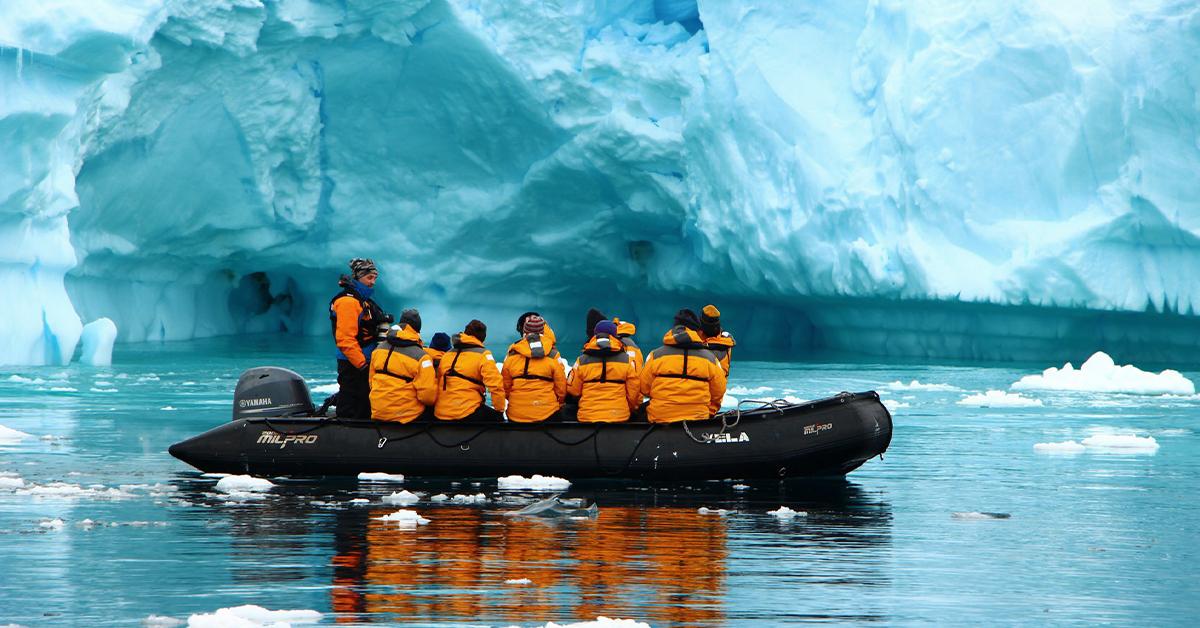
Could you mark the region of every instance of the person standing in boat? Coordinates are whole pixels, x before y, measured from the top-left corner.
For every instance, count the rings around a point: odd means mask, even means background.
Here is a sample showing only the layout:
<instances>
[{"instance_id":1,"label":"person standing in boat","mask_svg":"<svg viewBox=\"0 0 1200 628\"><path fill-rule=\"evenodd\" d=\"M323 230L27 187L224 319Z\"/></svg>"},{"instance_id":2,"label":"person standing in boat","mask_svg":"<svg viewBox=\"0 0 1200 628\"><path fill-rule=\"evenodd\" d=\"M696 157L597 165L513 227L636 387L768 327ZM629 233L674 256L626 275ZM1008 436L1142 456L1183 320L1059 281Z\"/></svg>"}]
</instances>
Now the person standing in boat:
<instances>
[{"instance_id":1,"label":"person standing in boat","mask_svg":"<svg viewBox=\"0 0 1200 628\"><path fill-rule=\"evenodd\" d=\"M602 320L594 326L594 335L584 346L583 354L576 361L568 378L567 393L579 398L578 422L621 422L628 421L632 412L641 404L642 398L636 365L618 335L619 326L612 321Z\"/></svg>"},{"instance_id":2,"label":"person standing in boat","mask_svg":"<svg viewBox=\"0 0 1200 628\"><path fill-rule=\"evenodd\" d=\"M692 309L683 309L676 314L673 327L664 336L663 345L648 354L640 376L641 393L650 398L647 413L648 421L655 423L665 423L709 418L719 410L727 384L725 374L716 357L706 346L700 335L700 323Z\"/></svg>"},{"instance_id":3,"label":"person standing in boat","mask_svg":"<svg viewBox=\"0 0 1200 628\"><path fill-rule=\"evenodd\" d=\"M484 346L486 335L486 325L479 320L471 320L463 331L452 338L452 348L442 356L438 369L439 389L434 411L436 418L442 420L456 420L469 419L481 421L504 421L503 413L506 407L506 399L501 378L493 356ZM491 393L492 407L484 405L485 391Z\"/></svg>"},{"instance_id":4,"label":"person standing in boat","mask_svg":"<svg viewBox=\"0 0 1200 628\"><path fill-rule=\"evenodd\" d=\"M643 355L633 336L636 334L636 326L632 323L615 317L611 320L616 326L617 331L616 336L620 341L636 369L640 370L644 363Z\"/></svg>"},{"instance_id":5,"label":"person standing in boat","mask_svg":"<svg viewBox=\"0 0 1200 628\"><path fill-rule=\"evenodd\" d=\"M420 336L421 322L419 312L414 309L407 309L402 313L398 324L391 327L384 342L371 354L370 377L370 404L373 419L405 423L432 416L432 407L437 399L438 383L433 362L423 347Z\"/></svg>"},{"instance_id":6,"label":"person standing in boat","mask_svg":"<svg viewBox=\"0 0 1200 628\"><path fill-rule=\"evenodd\" d=\"M730 333L722 329L720 318L720 312L714 305L708 304L702 310L700 320L702 337L707 347L717 358L727 378L730 370L732 348L736 344Z\"/></svg>"},{"instance_id":7,"label":"person standing in boat","mask_svg":"<svg viewBox=\"0 0 1200 628\"><path fill-rule=\"evenodd\" d=\"M567 387L565 370L559 359L554 332L537 312L522 316L521 325L523 337L511 345L502 368L501 375L508 405L507 416L510 421L525 423L540 422L559 418Z\"/></svg>"},{"instance_id":8,"label":"person standing in boat","mask_svg":"<svg viewBox=\"0 0 1200 628\"><path fill-rule=\"evenodd\" d=\"M356 257L349 262L351 274L342 276L339 281L340 291L331 300L329 308L332 331L337 351L337 368L339 389L336 395L337 416L341 418L370 418L369 379L369 357L378 340L379 327L388 317L373 299L374 289L379 274L373 260Z\"/></svg>"}]
</instances>

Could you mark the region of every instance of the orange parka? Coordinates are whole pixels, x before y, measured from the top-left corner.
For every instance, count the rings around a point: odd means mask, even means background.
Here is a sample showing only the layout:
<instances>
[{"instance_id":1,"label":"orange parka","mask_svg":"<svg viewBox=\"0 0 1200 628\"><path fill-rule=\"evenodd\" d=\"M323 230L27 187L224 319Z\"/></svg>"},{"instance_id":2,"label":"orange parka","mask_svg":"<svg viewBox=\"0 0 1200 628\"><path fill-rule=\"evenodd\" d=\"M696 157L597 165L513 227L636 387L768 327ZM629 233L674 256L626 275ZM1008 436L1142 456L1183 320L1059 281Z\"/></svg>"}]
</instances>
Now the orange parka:
<instances>
[{"instance_id":1,"label":"orange parka","mask_svg":"<svg viewBox=\"0 0 1200 628\"><path fill-rule=\"evenodd\" d=\"M650 398L648 417L651 422L661 423L708 418L719 410L727 384L726 377L715 356L708 350L697 332L678 325L664 335L663 344L648 355L640 376L641 392Z\"/></svg>"},{"instance_id":2,"label":"orange parka","mask_svg":"<svg viewBox=\"0 0 1200 628\"><path fill-rule=\"evenodd\" d=\"M528 335L511 345L501 371L501 375L508 405L507 416L511 421L524 423L543 421L559 410L564 399L567 386L564 366L560 362L554 336L547 328L548 333Z\"/></svg>"},{"instance_id":3,"label":"orange parka","mask_svg":"<svg viewBox=\"0 0 1200 628\"><path fill-rule=\"evenodd\" d=\"M722 331L720 335L705 339L706 346L714 355L718 360L722 367L727 378L729 376L732 349L736 344L732 336L726 331Z\"/></svg>"},{"instance_id":4,"label":"orange parka","mask_svg":"<svg viewBox=\"0 0 1200 628\"><path fill-rule=\"evenodd\" d=\"M485 391L490 392L492 397L492 407L501 412L505 411L506 400L502 382L493 356L478 339L465 333L458 333L452 339L452 348L443 355L438 368L439 389L434 413L438 419L455 420L465 418L477 410L484 400Z\"/></svg>"},{"instance_id":5,"label":"orange parka","mask_svg":"<svg viewBox=\"0 0 1200 628\"><path fill-rule=\"evenodd\" d=\"M584 346L583 355L578 357L568 378L567 393L579 397L578 422L620 422L628 420L632 411L640 405L642 398L637 368L631 355L619 339L610 337L606 334L597 334Z\"/></svg>"},{"instance_id":6,"label":"orange parka","mask_svg":"<svg viewBox=\"0 0 1200 628\"><path fill-rule=\"evenodd\" d=\"M417 419L430 406L434 405L438 391L437 378L433 363L422 346L419 334L409 324L398 329L394 326L385 341L371 353L370 374L370 399L373 419L406 423Z\"/></svg>"},{"instance_id":7,"label":"orange parka","mask_svg":"<svg viewBox=\"0 0 1200 628\"><path fill-rule=\"evenodd\" d=\"M632 323L615 318L612 320L617 326L617 335L629 356L632 358L634 366L640 371L644 363L643 354L633 337L636 333L636 326Z\"/></svg>"},{"instance_id":8,"label":"orange parka","mask_svg":"<svg viewBox=\"0 0 1200 628\"><path fill-rule=\"evenodd\" d=\"M439 366L441 359L446 352L428 347L423 347L426 354L431 358L436 374L436 370Z\"/></svg>"}]
</instances>

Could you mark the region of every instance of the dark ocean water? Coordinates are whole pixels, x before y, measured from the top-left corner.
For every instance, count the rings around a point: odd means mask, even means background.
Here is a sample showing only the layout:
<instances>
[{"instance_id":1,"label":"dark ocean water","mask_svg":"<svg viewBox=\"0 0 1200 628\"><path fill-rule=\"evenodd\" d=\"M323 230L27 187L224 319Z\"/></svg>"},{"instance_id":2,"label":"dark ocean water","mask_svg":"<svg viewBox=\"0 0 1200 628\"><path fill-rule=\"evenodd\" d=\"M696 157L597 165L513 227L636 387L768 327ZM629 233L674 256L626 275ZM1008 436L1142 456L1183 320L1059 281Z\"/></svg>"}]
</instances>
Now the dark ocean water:
<instances>
[{"instance_id":1,"label":"dark ocean water","mask_svg":"<svg viewBox=\"0 0 1200 628\"><path fill-rule=\"evenodd\" d=\"M215 483L166 454L168 445L229 419L233 384L243 368L272 363L296 369L316 387L333 381L326 347L278 338L251 337L154 345L118 346L113 367L0 368L0 424L32 438L0 441L0 625L137 625L151 615L181 619L243 604L318 611L328 624L531 625L619 616L655 625L774 625L792 623L1190 624L1200 613L1200 504L1200 399L1088 393L1029 394L1045 405L1031 408L978 408L957 403L967 395L1006 387L1033 368L837 362L807 363L734 361L731 396L823 398L843 390L878 390L893 408L896 433L890 450L841 481L703 482L647 487L634 482L576 483L562 496L596 503L595 517L507 517L538 495L498 492L495 478L431 481L410 478L402 484L275 480L263 499L231 500ZM1034 445L1117 433L1153 437L1159 449L1050 454L1035 452ZM380 498L402 488L427 496L411 507L431 522L410 531L377 518L398 509ZM430 503L428 495L486 494L483 504ZM767 513L781 505L808 513L787 521ZM892 386L915 379L939 389Z\"/></svg>"}]
</instances>

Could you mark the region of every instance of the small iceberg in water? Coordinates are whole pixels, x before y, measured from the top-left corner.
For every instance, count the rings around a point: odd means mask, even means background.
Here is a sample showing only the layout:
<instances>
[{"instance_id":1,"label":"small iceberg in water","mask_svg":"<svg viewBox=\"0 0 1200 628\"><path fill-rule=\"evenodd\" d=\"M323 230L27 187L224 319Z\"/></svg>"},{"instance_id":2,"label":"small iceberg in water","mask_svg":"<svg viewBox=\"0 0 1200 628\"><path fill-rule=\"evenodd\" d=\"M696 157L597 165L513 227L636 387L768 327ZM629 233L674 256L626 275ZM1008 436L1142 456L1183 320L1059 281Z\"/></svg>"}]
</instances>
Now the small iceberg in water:
<instances>
[{"instance_id":1,"label":"small iceberg in water","mask_svg":"<svg viewBox=\"0 0 1200 628\"><path fill-rule=\"evenodd\" d=\"M530 504L519 510L505 512L504 515L513 517L524 516L553 517L594 517L599 514L599 507L594 503L584 507L581 500L562 500L558 494L547 498Z\"/></svg>"},{"instance_id":2,"label":"small iceberg in water","mask_svg":"<svg viewBox=\"0 0 1200 628\"><path fill-rule=\"evenodd\" d=\"M1196 393L1194 383L1177 371L1169 369L1156 373L1144 371L1132 365L1117 365L1111 357L1103 352L1096 352L1077 370L1069 361L1062 368L1050 367L1038 375L1024 376L1010 387L1014 390L1045 390L1153 395L1191 395Z\"/></svg>"}]
</instances>

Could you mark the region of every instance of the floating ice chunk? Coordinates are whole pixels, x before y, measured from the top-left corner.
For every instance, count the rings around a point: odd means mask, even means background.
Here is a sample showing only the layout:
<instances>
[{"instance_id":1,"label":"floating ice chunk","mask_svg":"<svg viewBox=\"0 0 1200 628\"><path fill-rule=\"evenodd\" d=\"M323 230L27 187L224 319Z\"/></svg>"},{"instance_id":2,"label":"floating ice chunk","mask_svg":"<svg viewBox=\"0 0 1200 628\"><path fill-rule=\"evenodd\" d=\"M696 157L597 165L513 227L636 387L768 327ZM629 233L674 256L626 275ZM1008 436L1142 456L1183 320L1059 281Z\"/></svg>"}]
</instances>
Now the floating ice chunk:
<instances>
[{"instance_id":1,"label":"floating ice chunk","mask_svg":"<svg viewBox=\"0 0 1200 628\"><path fill-rule=\"evenodd\" d=\"M498 478L499 490L566 490L571 485L568 480L552 476L543 476L534 474L530 479L517 475L512 475Z\"/></svg>"},{"instance_id":2,"label":"floating ice chunk","mask_svg":"<svg viewBox=\"0 0 1200 628\"><path fill-rule=\"evenodd\" d=\"M78 392L77 388L66 386L58 386L56 387L51 387L49 390L52 392Z\"/></svg>"},{"instance_id":3,"label":"floating ice chunk","mask_svg":"<svg viewBox=\"0 0 1200 628\"><path fill-rule=\"evenodd\" d=\"M773 390L773 388L767 386L747 387L735 385L727 388L727 393L735 395L746 396L763 395Z\"/></svg>"},{"instance_id":4,"label":"floating ice chunk","mask_svg":"<svg viewBox=\"0 0 1200 628\"><path fill-rule=\"evenodd\" d=\"M275 485L267 479L254 477L247 475L231 475L220 479L216 485L216 489L225 493L242 492L261 492L270 490Z\"/></svg>"},{"instance_id":5,"label":"floating ice chunk","mask_svg":"<svg viewBox=\"0 0 1200 628\"><path fill-rule=\"evenodd\" d=\"M730 511L726 509L711 509L707 507L702 507L698 508L698 514L714 514L720 516L724 516L729 515Z\"/></svg>"},{"instance_id":6,"label":"floating ice chunk","mask_svg":"<svg viewBox=\"0 0 1200 628\"><path fill-rule=\"evenodd\" d=\"M1110 356L1103 352L1095 352L1077 371L1069 361L1060 369L1051 366L1041 374L1024 376L1010 387L1014 390L1053 390L1160 395L1164 394L1191 395L1196 392L1194 383L1175 370L1168 369L1157 373L1143 371L1132 365L1117 366Z\"/></svg>"},{"instance_id":7,"label":"floating ice chunk","mask_svg":"<svg viewBox=\"0 0 1200 628\"><path fill-rule=\"evenodd\" d=\"M398 505L402 506L414 504L420 501L420 496L407 490L395 492L381 498L382 503Z\"/></svg>"},{"instance_id":8,"label":"floating ice chunk","mask_svg":"<svg viewBox=\"0 0 1200 628\"><path fill-rule=\"evenodd\" d=\"M914 390L936 392L954 392L963 391L959 387L947 384L933 383L932 384L922 383L915 379L906 384L900 381L895 381L885 385L885 387L894 390Z\"/></svg>"},{"instance_id":9,"label":"floating ice chunk","mask_svg":"<svg viewBox=\"0 0 1200 628\"><path fill-rule=\"evenodd\" d=\"M153 614L142 620L142 625L148 628L171 628L184 624L184 621L173 617L154 615Z\"/></svg>"},{"instance_id":10,"label":"floating ice chunk","mask_svg":"<svg viewBox=\"0 0 1200 628\"><path fill-rule=\"evenodd\" d=\"M59 482L54 482L43 485L34 485L16 490L16 494L45 498L54 498L77 499L85 498L108 499L121 499L134 497L134 494L115 488L107 488L102 485L93 485L86 488L79 485Z\"/></svg>"},{"instance_id":11,"label":"floating ice chunk","mask_svg":"<svg viewBox=\"0 0 1200 628\"><path fill-rule=\"evenodd\" d=\"M894 411L898 409L909 408L910 404L903 402L891 399L880 399L881 403L890 411Z\"/></svg>"},{"instance_id":12,"label":"floating ice chunk","mask_svg":"<svg viewBox=\"0 0 1200 628\"><path fill-rule=\"evenodd\" d=\"M505 580L505 584L514 585L527 585L532 584L531 580L527 578L520 578L518 579L511 579Z\"/></svg>"},{"instance_id":13,"label":"floating ice chunk","mask_svg":"<svg viewBox=\"0 0 1200 628\"><path fill-rule=\"evenodd\" d=\"M313 610L286 610L272 611L256 605L244 605L239 607L223 608L211 614L195 614L189 617L187 624L189 628L253 628L257 627L274 628L285 628L293 623L315 623L321 620L322 614Z\"/></svg>"},{"instance_id":14,"label":"floating ice chunk","mask_svg":"<svg viewBox=\"0 0 1200 628\"><path fill-rule=\"evenodd\" d=\"M1012 517L1009 513L989 512L982 512L973 511L969 512L956 512L952 513L952 518L966 520L979 520L1002 519L1008 519Z\"/></svg>"},{"instance_id":15,"label":"floating ice chunk","mask_svg":"<svg viewBox=\"0 0 1200 628\"><path fill-rule=\"evenodd\" d=\"M117 328L114 322L108 318L101 318L87 324L83 327L81 339L82 349L80 360L83 364L98 366L109 366L112 362L113 346L117 336Z\"/></svg>"},{"instance_id":16,"label":"floating ice chunk","mask_svg":"<svg viewBox=\"0 0 1200 628\"><path fill-rule=\"evenodd\" d=\"M1076 454L1085 451L1086 447L1078 442L1071 440L1066 441L1047 443L1038 443L1033 446L1034 451L1044 453Z\"/></svg>"},{"instance_id":17,"label":"floating ice chunk","mask_svg":"<svg viewBox=\"0 0 1200 628\"><path fill-rule=\"evenodd\" d=\"M25 481L20 477L0 476L0 489L17 489L25 486Z\"/></svg>"},{"instance_id":18,"label":"floating ice chunk","mask_svg":"<svg viewBox=\"0 0 1200 628\"><path fill-rule=\"evenodd\" d=\"M456 494L449 500L453 503L460 504L479 504L486 503L487 499L486 495L482 493L472 495Z\"/></svg>"},{"instance_id":19,"label":"floating ice chunk","mask_svg":"<svg viewBox=\"0 0 1200 628\"><path fill-rule=\"evenodd\" d=\"M5 444L13 444L32 437L31 435L23 432L0 425L0 445Z\"/></svg>"},{"instance_id":20,"label":"floating ice chunk","mask_svg":"<svg viewBox=\"0 0 1200 628\"><path fill-rule=\"evenodd\" d=\"M789 520L798 517L806 517L808 513L804 511L797 511L785 506L781 506L777 509L766 513L784 520Z\"/></svg>"},{"instance_id":21,"label":"floating ice chunk","mask_svg":"<svg viewBox=\"0 0 1200 628\"><path fill-rule=\"evenodd\" d=\"M595 503L584 508L582 499L571 499L563 500L556 495L545 499L537 501L519 510L505 512L504 516L531 516L580 518L585 519L598 515L599 509Z\"/></svg>"},{"instance_id":22,"label":"floating ice chunk","mask_svg":"<svg viewBox=\"0 0 1200 628\"><path fill-rule=\"evenodd\" d=\"M104 388L92 386L90 389L91 392L102 393L113 393L118 392L118 388Z\"/></svg>"},{"instance_id":23,"label":"floating ice chunk","mask_svg":"<svg viewBox=\"0 0 1200 628\"><path fill-rule=\"evenodd\" d=\"M593 621L578 622L567 624L560 624L553 622L549 622L542 627L544 628L650 628L649 624L630 619L611 619L603 616L599 616Z\"/></svg>"},{"instance_id":24,"label":"floating ice chunk","mask_svg":"<svg viewBox=\"0 0 1200 628\"><path fill-rule=\"evenodd\" d=\"M168 405L160 408L160 410L165 411L173 411L178 409L172 406Z\"/></svg>"},{"instance_id":25,"label":"floating ice chunk","mask_svg":"<svg viewBox=\"0 0 1200 628\"><path fill-rule=\"evenodd\" d=\"M50 519L39 521L39 527L46 529L55 531L62 530L65 524L62 519L56 518L54 519Z\"/></svg>"},{"instance_id":26,"label":"floating ice chunk","mask_svg":"<svg viewBox=\"0 0 1200 628\"><path fill-rule=\"evenodd\" d=\"M403 474L391 474L379 472L364 472L357 475L358 480L372 482L403 482L405 478Z\"/></svg>"},{"instance_id":27,"label":"floating ice chunk","mask_svg":"<svg viewBox=\"0 0 1200 628\"><path fill-rule=\"evenodd\" d=\"M370 503L370 500L365 498L352 498L348 503L355 505L365 505Z\"/></svg>"},{"instance_id":28,"label":"floating ice chunk","mask_svg":"<svg viewBox=\"0 0 1200 628\"><path fill-rule=\"evenodd\" d=\"M732 486L733 490L738 491L742 491L747 490L751 487L749 485L741 484L735 484L733 485Z\"/></svg>"},{"instance_id":29,"label":"floating ice chunk","mask_svg":"<svg viewBox=\"0 0 1200 628\"><path fill-rule=\"evenodd\" d=\"M405 528L414 528L420 525L424 525L429 524L430 520L421 516L413 510L402 509L393 513L376 518L380 520L394 522L399 526Z\"/></svg>"},{"instance_id":30,"label":"floating ice chunk","mask_svg":"<svg viewBox=\"0 0 1200 628\"><path fill-rule=\"evenodd\" d=\"M967 406L1000 408L1005 407L1039 407L1044 405L1041 400L1025 397L1018 393L1010 393L998 390L989 390L985 393L967 396L957 402L958 405Z\"/></svg>"},{"instance_id":31,"label":"floating ice chunk","mask_svg":"<svg viewBox=\"0 0 1200 628\"><path fill-rule=\"evenodd\" d=\"M33 384L35 385L40 384L45 384L46 380L39 378L29 378L19 375L13 374L6 380L14 383Z\"/></svg>"},{"instance_id":32,"label":"floating ice chunk","mask_svg":"<svg viewBox=\"0 0 1200 628\"><path fill-rule=\"evenodd\" d=\"M338 392L340 388L339 384L335 383L320 385L311 388L311 392L314 393L330 395Z\"/></svg>"},{"instance_id":33,"label":"floating ice chunk","mask_svg":"<svg viewBox=\"0 0 1200 628\"><path fill-rule=\"evenodd\" d=\"M722 397L721 408L733 408L738 406L739 400L735 397L727 394Z\"/></svg>"},{"instance_id":34,"label":"floating ice chunk","mask_svg":"<svg viewBox=\"0 0 1200 628\"><path fill-rule=\"evenodd\" d=\"M93 519L87 518L77 523L77 526L86 530L89 530L97 525L98 525Z\"/></svg>"},{"instance_id":35,"label":"floating ice chunk","mask_svg":"<svg viewBox=\"0 0 1200 628\"><path fill-rule=\"evenodd\" d=\"M430 502L444 502L450 499L446 494L439 493L430 497Z\"/></svg>"},{"instance_id":36,"label":"floating ice chunk","mask_svg":"<svg viewBox=\"0 0 1200 628\"><path fill-rule=\"evenodd\" d=\"M1131 434L1120 434L1104 433L1094 435L1084 439L1081 444L1091 450L1095 450L1115 452L1150 452L1155 451L1160 447L1154 437L1141 437Z\"/></svg>"}]
</instances>

